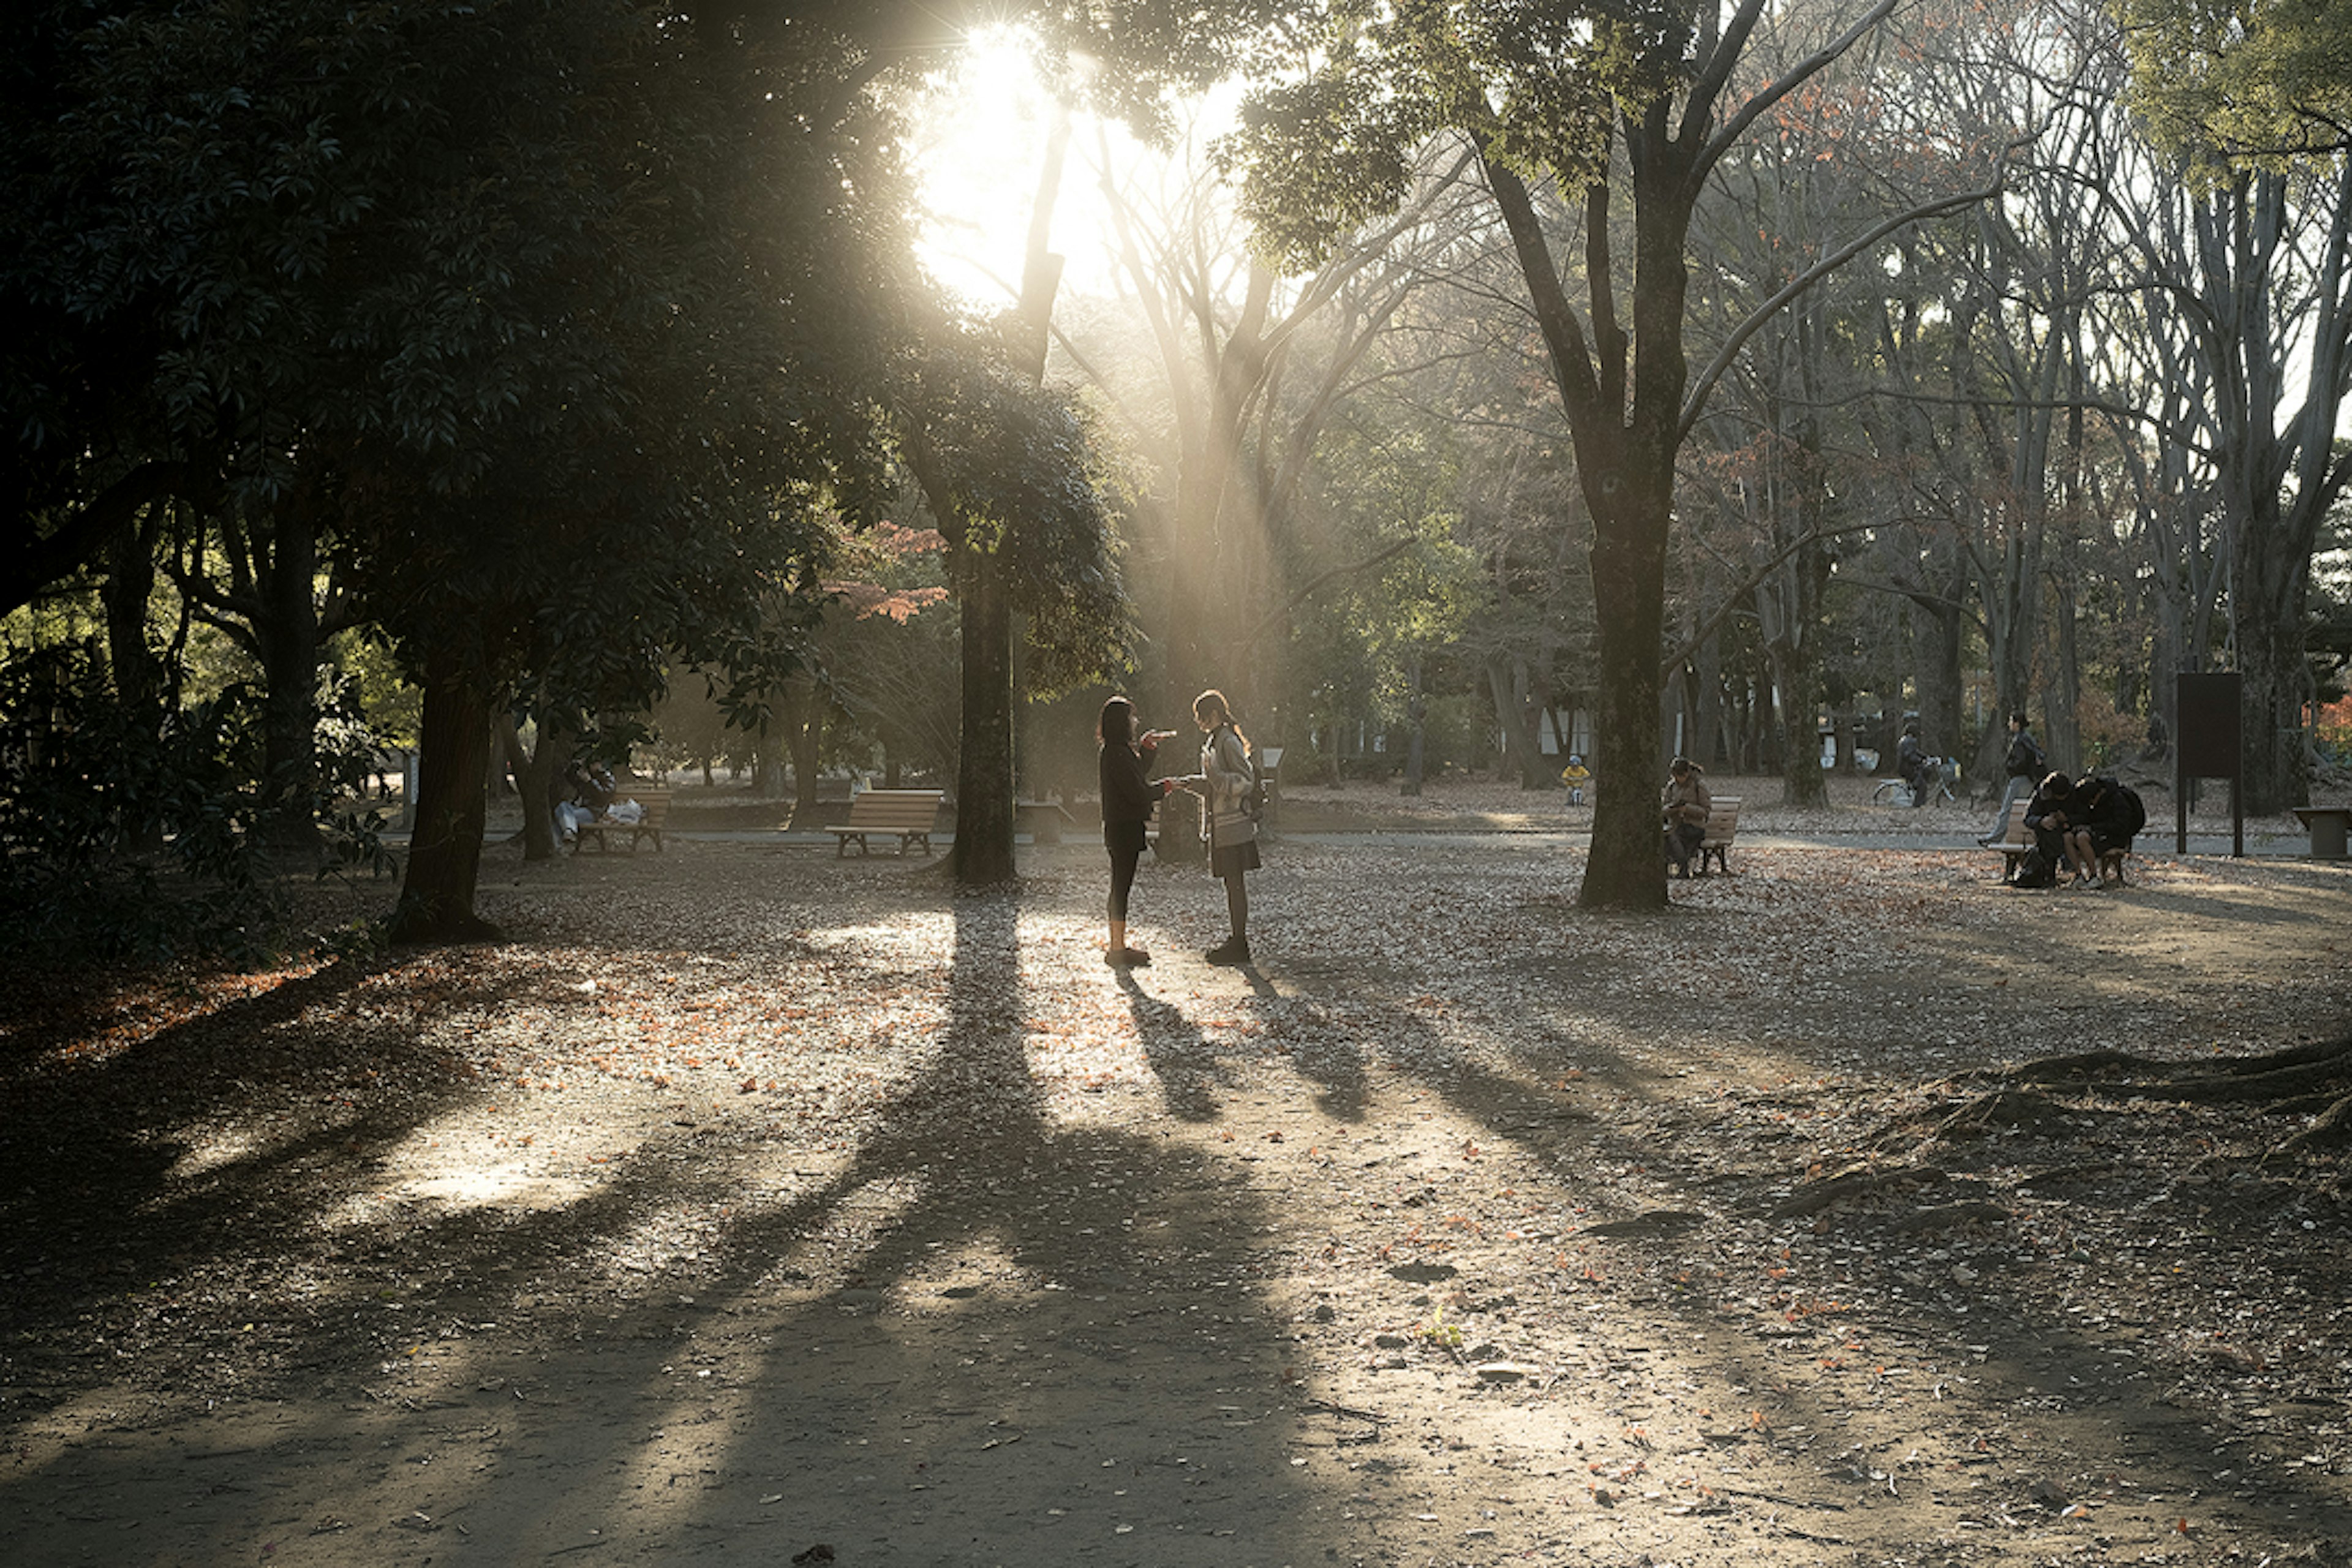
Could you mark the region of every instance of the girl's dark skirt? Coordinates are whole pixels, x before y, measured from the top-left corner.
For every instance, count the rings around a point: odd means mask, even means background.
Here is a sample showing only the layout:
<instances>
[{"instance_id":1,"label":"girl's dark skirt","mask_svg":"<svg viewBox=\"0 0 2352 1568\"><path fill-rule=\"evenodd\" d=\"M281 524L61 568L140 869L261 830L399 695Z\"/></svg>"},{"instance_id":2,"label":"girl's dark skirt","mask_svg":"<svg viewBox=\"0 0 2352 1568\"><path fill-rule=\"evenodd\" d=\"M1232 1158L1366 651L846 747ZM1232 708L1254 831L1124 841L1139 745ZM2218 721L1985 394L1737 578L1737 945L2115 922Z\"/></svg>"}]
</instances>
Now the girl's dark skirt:
<instances>
[{"instance_id":1,"label":"girl's dark skirt","mask_svg":"<svg viewBox=\"0 0 2352 1568\"><path fill-rule=\"evenodd\" d=\"M1243 872L1259 868L1262 863L1256 840L1253 839L1237 845L1214 847L1211 852L1211 868L1213 875L1222 880Z\"/></svg>"}]
</instances>

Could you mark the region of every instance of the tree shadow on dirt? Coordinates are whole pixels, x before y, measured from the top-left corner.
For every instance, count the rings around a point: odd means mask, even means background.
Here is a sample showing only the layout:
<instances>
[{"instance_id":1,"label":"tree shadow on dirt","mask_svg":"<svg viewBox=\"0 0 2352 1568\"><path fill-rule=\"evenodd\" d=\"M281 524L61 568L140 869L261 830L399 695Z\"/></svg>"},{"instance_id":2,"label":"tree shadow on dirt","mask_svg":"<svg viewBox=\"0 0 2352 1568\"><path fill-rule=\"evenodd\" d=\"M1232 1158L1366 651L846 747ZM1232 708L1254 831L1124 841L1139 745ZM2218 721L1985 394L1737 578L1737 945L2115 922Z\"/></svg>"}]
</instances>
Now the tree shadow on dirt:
<instances>
[{"instance_id":1,"label":"tree shadow on dirt","mask_svg":"<svg viewBox=\"0 0 2352 1568\"><path fill-rule=\"evenodd\" d=\"M1310 1543L1284 1449L1291 1436L1280 1315L1266 1308L1262 1209L1213 1161L1126 1131L1055 1122L1025 1057L1016 901L993 895L956 900L948 1017L927 1063L844 1161L809 1183L772 1165L752 1182L698 1172L698 1132L677 1130L603 1188L568 1205L514 1215L483 1208L415 1216L337 1243L309 1237L315 1259L347 1248L363 1279L312 1326L320 1335L276 1376L294 1402L194 1436L194 1447L233 1455L234 1483L157 1521L124 1561L241 1561L286 1539L325 1538L333 1562L405 1560L430 1536L488 1562L599 1545L766 1563L820 1542L858 1544L858 1561L936 1562L973 1552L1053 1561L1132 1534L1152 1561L1179 1562L1238 1531L1254 1557L1303 1556ZM90 1500L173 1490L188 1448L173 1439L58 1452L11 1477L16 1552L62 1552L125 1525ZM286 1201L278 1176L320 1151L302 1139L264 1160L225 1166L198 1205L179 1197L121 1233L126 1246L152 1247L196 1225L207 1247L233 1248L239 1213ZM622 1247L680 1202L719 1217L698 1258L677 1253L635 1279L610 1266ZM113 1199L127 1214L154 1196L163 1173L151 1160ZM422 1106L342 1152L361 1160L431 1112ZM395 1260L419 1289L390 1302L364 1292ZM279 1208L268 1223L290 1232L320 1218ZM347 1184L306 1184L321 1206ZM61 1333L69 1299L43 1313ZM714 1205L705 1182L735 1184ZM225 1074L205 1099L236 1091Z\"/></svg>"},{"instance_id":2,"label":"tree shadow on dirt","mask_svg":"<svg viewBox=\"0 0 2352 1568\"><path fill-rule=\"evenodd\" d=\"M393 1026L328 1028L301 1023L313 1011L337 1008L372 972L358 964L337 963L222 1005L96 1062L46 1062L32 1055L12 1055L0 1085L0 1249L10 1260L5 1318L28 1342L75 1322L101 1300L121 1295L126 1280L205 1267L249 1247L255 1235L302 1230L380 1154L450 1104L473 1094L470 1068L446 1052ZM231 1154L194 1173L184 1170L207 1121L275 1114L281 1134L266 1146ZM443 1086L433 1095L378 1096L371 1086L380 1076ZM440 994L450 1004L488 1005L497 992L488 986Z\"/></svg>"}]
</instances>

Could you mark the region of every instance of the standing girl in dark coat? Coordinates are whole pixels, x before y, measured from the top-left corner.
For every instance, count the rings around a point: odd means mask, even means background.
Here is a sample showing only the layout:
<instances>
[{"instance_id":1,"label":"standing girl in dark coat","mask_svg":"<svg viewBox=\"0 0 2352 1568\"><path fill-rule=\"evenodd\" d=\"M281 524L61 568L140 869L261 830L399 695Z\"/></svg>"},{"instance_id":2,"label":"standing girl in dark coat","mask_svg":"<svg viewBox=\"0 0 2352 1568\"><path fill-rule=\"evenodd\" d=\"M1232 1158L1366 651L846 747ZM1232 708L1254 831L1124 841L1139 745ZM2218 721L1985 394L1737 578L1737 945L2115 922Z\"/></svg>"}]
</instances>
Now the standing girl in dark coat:
<instances>
[{"instance_id":1,"label":"standing girl in dark coat","mask_svg":"<svg viewBox=\"0 0 2352 1568\"><path fill-rule=\"evenodd\" d=\"M1149 951L1127 944L1126 932L1129 897L1142 851L1147 847L1146 824L1163 789L1148 781L1149 760L1160 742L1172 732L1156 731L1135 736L1133 706L1125 696L1113 696L1104 703L1097 724L1099 787L1105 845L1110 859L1111 881L1108 902L1108 936L1104 959L1115 966L1150 963Z\"/></svg>"}]
</instances>

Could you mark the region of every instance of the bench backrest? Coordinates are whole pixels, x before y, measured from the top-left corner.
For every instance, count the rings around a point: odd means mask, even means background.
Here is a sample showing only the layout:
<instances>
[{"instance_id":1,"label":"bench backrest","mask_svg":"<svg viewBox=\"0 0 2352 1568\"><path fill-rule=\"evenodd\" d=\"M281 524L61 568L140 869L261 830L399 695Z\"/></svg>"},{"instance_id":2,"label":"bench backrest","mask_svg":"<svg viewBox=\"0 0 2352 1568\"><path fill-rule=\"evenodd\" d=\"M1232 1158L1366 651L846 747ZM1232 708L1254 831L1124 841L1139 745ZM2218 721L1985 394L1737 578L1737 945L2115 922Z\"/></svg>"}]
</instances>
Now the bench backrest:
<instances>
[{"instance_id":1,"label":"bench backrest","mask_svg":"<svg viewBox=\"0 0 2352 1568\"><path fill-rule=\"evenodd\" d=\"M1743 797L1736 795L1712 795L1710 799L1710 811L1702 842L1706 845L1729 844L1735 836Z\"/></svg>"},{"instance_id":2,"label":"bench backrest","mask_svg":"<svg viewBox=\"0 0 2352 1568\"><path fill-rule=\"evenodd\" d=\"M616 805L625 801L634 800L643 808L645 821L651 822L665 815L671 800L672 791L667 786L646 785L624 783L614 792L613 804Z\"/></svg>"},{"instance_id":3,"label":"bench backrest","mask_svg":"<svg viewBox=\"0 0 2352 1568\"><path fill-rule=\"evenodd\" d=\"M2010 804L1997 847L2023 847L2028 840L2026 819L2030 800L2017 799Z\"/></svg>"},{"instance_id":4,"label":"bench backrest","mask_svg":"<svg viewBox=\"0 0 2352 1568\"><path fill-rule=\"evenodd\" d=\"M854 797L845 827L883 831L929 831L933 826L945 792L935 790L868 790Z\"/></svg>"}]
</instances>

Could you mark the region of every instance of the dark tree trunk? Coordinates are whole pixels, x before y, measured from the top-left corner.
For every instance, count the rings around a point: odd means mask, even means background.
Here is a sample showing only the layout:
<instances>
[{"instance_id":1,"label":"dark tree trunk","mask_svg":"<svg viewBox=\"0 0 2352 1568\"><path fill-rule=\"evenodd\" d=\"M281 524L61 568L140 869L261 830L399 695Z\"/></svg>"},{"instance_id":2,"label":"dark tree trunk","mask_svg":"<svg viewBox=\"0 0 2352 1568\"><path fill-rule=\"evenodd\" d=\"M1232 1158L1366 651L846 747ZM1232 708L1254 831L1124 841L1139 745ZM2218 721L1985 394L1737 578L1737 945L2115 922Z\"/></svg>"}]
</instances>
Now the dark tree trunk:
<instances>
[{"instance_id":1,"label":"dark tree trunk","mask_svg":"<svg viewBox=\"0 0 2352 1568\"><path fill-rule=\"evenodd\" d=\"M499 715L497 722L500 749L515 781L522 807L524 859L537 862L553 858L557 848L552 810L560 786L559 759L568 758L576 737L567 731L553 731L542 720L535 749L525 752L518 727L510 710Z\"/></svg>"},{"instance_id":2,"label":"dark tree trunk","mask_svg":"<svg viewBox=\"0 0 2352 1568\"><path fill-rule=\"evenodd\" d=\"M108 572L99 590L106 623L109 657L116 691L125 707L160 722L166 670L148 639L148 617L157 573L154 560L155 531L152 521L116 534L108 547Z\"/></svg>"},{"instance_id":3,"label":"dark tree trunk","mask_svg":"<svg viewBox=\"0 0 2352 1568\"><path fill-rule=\"evenodd\" d=\"M414 834L399 900L388 930L395 943L427 943L497 940L499 931L473 912L487 813L485 780L489 762L493 704L487 694L457 674L454 661L442 661L427 670L424 692L418 796Z\"/></svg>"},{"instance_id":4,"label":"dark tree trunk","mask_svg":"<svg viewBox=\"0 0 2352 1568\"><path fill-rule=\"evenodd\" d=\"M2293 612L2268 605L2264 614L2241 620L2238 651L2244 706L2242 748L2245 810L2252 816L2273 815L2309 802L2311 752L2303 721L2303 706L2312 696L2311 669L2305 645L2305 618L2298 605ZM2281 593L2280 584L2249 584L2241 576L2240 594ZM2294 596L2299 602L2307 567L2296 574Z\"/></svg>"},{"instance_id":5,"label":"dark tree trunk","mask_svg":"<svg viewBox=\"0 0 2352 1568\"><path fill-rule=\"evenodd\" d=\"M1786 804L1796 806L1820 806L1827 804L1825 772L1820 764L1816 712L1819 681L1811 655L1814 639L1809 636L1801 643L1786 649L1774 647L1775 680L1783 697L1783 737L1781 766Z\"/></svg>"},{"instance_id":6,"label":"dark tree trunk","mask_svg":"<svg viewBox=\"0 0 2352 1568\"><path fill-rule=\"evenodd\" d=\"M262 607L252 622L266 687L264 730L265 768L272 807L271 840L289 848L316 847L318 837L315 805L319 782L317 753L317 689L323 638L317 602L318 550L315 529L300 504L290 500L277 510L273 535L254 583Z\"/></svg>"},{"instance_id":7,"label":"dark tree trunk","mask_svg":"<svg viewBox=\"0 0 2352 1568\"><path fill-rule=\"evenodd\" d=\"M1520 789L1546 788L1553 780L1541 756L1536 731L1536 717L1528 689L1528 672L1524 663L1503 655L1488 660L1486 668L1489 689L1504 748L1500 771L1515 778Z\"/></svg>"},{"instance_id":8,"label":"dark tree trunk","mask_svg":"<svg viewBox=\"0 0 2352 1568\"><path fill-rule=\"evenodd\" d=\"M787 738L791 729L789 698L780 710L771 712L759 725L752 767L754 795L763 800L780 800L785 795ZM816 781L813 774L796 782L799 789L814 804Z\"/></svg>"},{"instance_id":9,"label":"dark tree trunk","mask_svg":"<svg viewBox=\"0 0 2352 1568\"><path fill-rule=\"evenodd\" d=\"M1407 796L1418 796L1423 793L1425 756L1424 748L1424 724L1426 706L1423 687L1423 660L1417 655L1410 660L1409 673L1410 684L1407 712L1409 727L1408 755L1404 781L1400 793Z\"/></svg>"},{"instance_id":10,"label":"dark tree trunk","mask_svg":"<svg viewBox=\"0 0 2352 1568\"><path fill-rule=\"evenodd\" d=\"M812 679L797 676L791 684L784 709L787 736L793 766L794 791L794 819L814 822L818 807L818 793L824 712Z\"/></svg>"},{"instance_id":11,"label":"dark tree trunk","mask_svg":"<svg viewBox=\"0 0 2352 1568\"><path fill-rule=\"evenodd\" d=\"M1962 690L1960 659L1964 612L1958 602L1943 601L1919 607L1924 611L1919 667L1919 703L1924 733L1931 752L1956 758L1969 752L1977 738L1968 733L1961 709Z\"/></svg>"},{"instance_id":12,"label":"dark tree trunk","mask_svg":"<svg viewBox=\"0 0 2352 1568\"><path fill-rule=\"evenodd\" d=\"M157 573L154 554L156 526L152 507L146 521L114 536L108 546L109 570L100 590L107 631L109 658L116 691L124 707L135 716L143 734L161 733L168 671L148 641L148 617ZM165 826L160 817L123 824L135 844L144 852L160 851L164 844Z\"/></svg>"}]
</instances>

